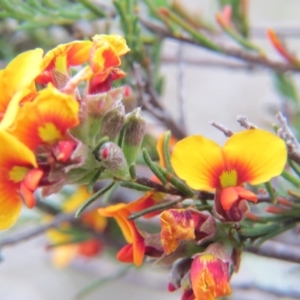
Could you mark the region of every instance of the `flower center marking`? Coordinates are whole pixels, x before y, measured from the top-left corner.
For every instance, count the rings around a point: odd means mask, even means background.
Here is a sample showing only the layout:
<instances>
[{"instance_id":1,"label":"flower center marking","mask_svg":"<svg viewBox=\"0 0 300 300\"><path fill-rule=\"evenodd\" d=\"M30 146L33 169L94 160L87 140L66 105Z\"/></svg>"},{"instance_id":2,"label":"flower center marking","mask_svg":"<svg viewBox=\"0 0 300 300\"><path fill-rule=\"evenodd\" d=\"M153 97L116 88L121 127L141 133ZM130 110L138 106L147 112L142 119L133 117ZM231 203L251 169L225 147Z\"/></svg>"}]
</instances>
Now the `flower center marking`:
<instances>
[{"instance_id":1,"label":"flower center marking","mask_svg":"<svg viewBox=\"0 0 300 300\"><path fill-rule=\"evenodd\" d=\"M40 138L45 142L51 144L55 143L58 140L62 139L62 136L60 132L53 123L47 123L43 126L40 126L38 129L38 133Z\"/></svg>"},{"instance_id":2,"label":"flower center marking","mask_svg":"<svg viewBox=\"0 0 300 300\"><path fill-rule=\"evenodd\" d=\"M29 170L29 168L25 167L17 166L15 166L10 170L9 175L9 179L14 182L18 182L22 181Z\"/></svg>"},{"instance_id":3,"label":"flower center marking","mask_svg":"<svg viewBox=\"0 0 300 300\"><path fill-rule=\"evenodd\" d=\"M236 170L231 170L227 171L223 171L219 178L220 178L220 182L223 189L224 188L231 186L236 186L237 184L237 174Z\"/></svg>"}]
</instances>

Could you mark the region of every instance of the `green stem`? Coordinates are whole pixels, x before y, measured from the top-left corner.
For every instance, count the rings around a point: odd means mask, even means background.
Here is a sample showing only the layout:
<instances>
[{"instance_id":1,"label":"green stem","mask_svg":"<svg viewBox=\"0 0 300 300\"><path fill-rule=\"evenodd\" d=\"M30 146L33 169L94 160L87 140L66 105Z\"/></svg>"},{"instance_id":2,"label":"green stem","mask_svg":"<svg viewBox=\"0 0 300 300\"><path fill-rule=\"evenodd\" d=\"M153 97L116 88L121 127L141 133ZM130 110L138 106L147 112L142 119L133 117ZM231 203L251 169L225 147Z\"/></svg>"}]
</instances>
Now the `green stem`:
<instances>
[{"instance_id":1,"label":"green stem","mask_svg":"<svg viewBox=\"0 0 300 300\"><path fill-rule=\"evenodd\" d=\"M281 176L292 184L296 187L298 188L300 187L300 183L299 179L289 173L285 170L284 169L281 175Z\"/></svg>"},{"instance_id":2,"label":"green stem","mask_svg":"<svg viewBox=\"0 0 300 300\"><path fill-rule=\"evenodd\" d=\"M163 17L164 16L166 16L175 23L177 24L186 31L199 43L206 48L210 49L217 52L222 52L221 48L199 32L186 22L175 14L170 11L171 10L165 9L161 9Z\"/></svg>"},{"instance_id":3,"label":"green stem","mask_svg":"<svg viewBox=\"0 0 300 300\"><path fill-rule=\"evenodd\" d=\"M75 214L75 218L79 218L83 211L90 205L95 201L101 196L111 189L115 184L115 182L112 182L111 184L103 188L98 191L93 195L77 210Z\"/></svg>"},{"instance_id":4,"label":"green stem","mask_svg":"<svg viewBox=\"0 0 300 300\"><path fill-rule=\"evenodd\" d=\"M127 219L129 220L133 220L146 214L156 211L163 210L163 209L171 207L184 200L182 199L178 199L176 200L170 201L158 204L148 208L140 211L136 213L131 214Z\"/></svg>"},{"instance_id":5,"label":"green stem","mask_svg":"<svg viewBox=\"0 0 300 300\"><path fill-rule=\"evenodd\" d=\"M106 12L104 12L100 9L99 8L99 7L91 2L92 1L86 0L78 0L78 2L79 2L87 8L97 16L101 18L103 18L107 17L105 13Z\"/></svg>"},{"instance_id":6,"label":"green stem","mask_svg":"<svg viewBox=\"0 0 300 300\"><path fill-rule=\"evenodd\" d=\"M145 148L144 147L142 151L143 153L143 157L145 161L145 162L151 170L157 177L161 182L164 185L168 182L161 172L155 163L151 160L150 156Z\"/></svg>"},{"instance_id":7,"label":"green stem","mask_svg":"<svg viewBox=\"0 0 300 300\"><path fill-rule=\"evenodd\" d=\"M168 181L175 187L185 195L189 197L193 197L195 196L195 192L187 186L184 182L173 175L163 168L159 166L156 167L158 167L160 171L166 179Z\"/></svg>"},{"instance_id":8,"label":"green stem","mask_svg":"<svg viewBox=\"0 0 300 300\"><path fill-rule=\"evenodd\" d=\"M271 199L271 202L274 204L278 203L277 202L277 200L276 195L272 186L270 182L267 182L264 184L269 195Z\"/></svg>"},{"instance_id":9,"label":"green stem","mask_svg":"<svg viewBox=\"0 0 300 300\"><path fill-rule=\"evenodd\" d=\"M292 170L298 175L296 176L300 177L300 170L298 165L294 163L295 162L290 159L288 159L289 166L293 169Z\"/></svg>"},{"instance_id":10,"label":"green stem","mask_svg":"<svg viewBox=\"0 0 300 300\"><path fill-rule=\"evenodd\" d=\"M145 192L153 190L153 188L139 184L134 182L129 182L125 181L120 183L120 186L127 188Z\"/></svg>"},{"instance_id":11,"label":"green stem","mask_svg":"<svg viewBox=\"0 0 300 300\"><path fill-rule=\"evenodd\" d=\"M169 131L165 134L163 142L163 154L166 168L170 173L174 174L174 171L172 166L171 161L170 149L169 144L171 136L171 132Z\"/></svg>"}]
</instances>

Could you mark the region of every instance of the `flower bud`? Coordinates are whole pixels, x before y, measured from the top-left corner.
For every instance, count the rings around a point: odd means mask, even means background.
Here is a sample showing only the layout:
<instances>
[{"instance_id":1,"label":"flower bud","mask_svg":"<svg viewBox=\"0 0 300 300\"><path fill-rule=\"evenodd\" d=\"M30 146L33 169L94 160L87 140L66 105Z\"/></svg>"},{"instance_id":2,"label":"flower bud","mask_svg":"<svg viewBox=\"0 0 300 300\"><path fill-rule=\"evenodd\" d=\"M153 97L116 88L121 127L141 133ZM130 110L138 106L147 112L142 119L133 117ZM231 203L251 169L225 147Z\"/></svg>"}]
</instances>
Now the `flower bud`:
<instances>
[{"instance_id":1,"label":"flower bud","mask_svg":"<svg viewBox=\"0 0 300 300\"><path fill-rule=\"evenodd\" d=\"M123 139L122 148L128 164L130 166L136 159L142 142L145 134L146 128L146 123L141 111L141 108L137 108L129 114L126 121L125 125L125 129Z\"/></svg>"},{"instance_id":2,"label":"flower bud","mask_svg":"<svg viewBox=\"0 0 300 300\"><path fill-rule=\"evenodd\" d=\"M93 94L88 94L85 99L86 104L87 114L89 116L96 117L100 117L104 115L108 110L112 108L114 104L118 102L122 99L123 90L122 88L118 88L109 91L105 93Z\"/></svg>"},{"instance_id":3,"label":"flower bud","mask_svg":"<svg viewBox=\"0 0 300 300\"><path fill-rule=\"evenodd\" d=\"M192 263L193 259L189 257L188 257L177 260L174 264L173 264L170 275L170 281L168 285L168 290L171 292L176 290L181 287L182 283L182 280L189 271Z\"/></svg>"},{"instance_id":4,"label":"flower bud","mask_svg":"<svg viewBox=\"0 0 300 300\"><path fill-rule=\"evenodd\" d=\"M119 103L115 105L115 107L108 111L107 111L103 117L102 122L100 133L100 136L107 136L111 139L109 140L114 140L122 128L125 122L125 109L122 103L120 101Z\"/></svg>"},{"instance_id":5,"label":"flower bud","mask_svg":"<svg viewBox=\"0 0 300 300\"><path fill-rule=\"evenodd\" d=\"M101 162L102 164L112 176L125 180L130 178L130 177L127 164L125 158L121 149L118 145L112 142L105 142L101 147L98 153L98 158Z\"/></svg>"}]
</instances>

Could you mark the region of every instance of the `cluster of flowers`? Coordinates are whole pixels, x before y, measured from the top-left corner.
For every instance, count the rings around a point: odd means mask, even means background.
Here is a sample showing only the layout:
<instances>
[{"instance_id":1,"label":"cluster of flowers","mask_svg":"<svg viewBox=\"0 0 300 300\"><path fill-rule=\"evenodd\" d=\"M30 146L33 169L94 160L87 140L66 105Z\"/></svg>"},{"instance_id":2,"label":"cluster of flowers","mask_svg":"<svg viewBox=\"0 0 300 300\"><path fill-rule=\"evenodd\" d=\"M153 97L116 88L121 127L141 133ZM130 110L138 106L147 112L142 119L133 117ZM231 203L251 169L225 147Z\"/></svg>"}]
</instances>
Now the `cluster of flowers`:
<instances>
[{"instance_id":1,"label":"cluster of flowers","mask_svg":"<svg viewBox=\"0 0 300 300\"><path fill-rule=\"evenodd\" d=\"M19 55L6 66L0 73L1 94L0 101L0 141L6 147L1 147L0 176L0 228L5 229L14 224L20 214L22 198L28 207L32 208L36 204L33 192L39 187L43 187L43 194L48 195L57 191L68 182L79 183L87 183L100 166L92 152L95 148L101 135L108 135L112 140L125 123L125 114L124 107L121 103L122 91L117 89L107 93L111 88L112 81L124 77L125 73L117 67L121 64L120 57L129 51L125 41L122 37L114 35L95 35L92 41L76 41L58 46L50 51L44 57L42 48L25 52ZM88 64L72 77L71 67L78 66L84 63ZM84 91L80 92L78 85L82 82L87 82ZM120 117L119 125L111 129L112 124L117 124L111 119ZM102 126L102 133L100 129L102 119L106 117L106 126ZM110 110L110 116L104 116ZM36 89L38 83L41 89Z\"/></svg>"},{"instance_id":2,"label":"cluster of flowers","mask_svg":"<svg viewBox=\"0 0 300 300\"><path fill-rule=\"evenodd\" d=\"M0 104L0 140L5 147L1 147L0 174L0 228L5 229L13 225L19 216L23 199L29 208L35 205L34 191L40 187L44 196L57 192L68 183L86 185L105 179L131 180L129 169L135 162L147 126L138 108L125 115L121 89L112 89L112 82L126 75L119 67L121 63L120 57L129 51L124 38L114 35L95 35L92 41L77 41L62 45L50 51L44 57L41 48L19 54L0 74L1 93ZM258 129L250 129L232 135L223 147L202 136L190 136L176 143L172 150L171 163L173 174L185 182L194 192L187 207L180 204L170 209L144 214L143 218L159 217L161 230L154 235L139 229L135 221L129 218L131 214L160 203L171 201L169 195L155 191L150 191L136 201L111 205L83 215L84 221L101 232L106 226L106 218L114 217L121 230L127 243L116 256L120 261L141 266L145 256L165 264L173 265L169 287L170 292L183 287L182 299L213 299L231 293L229 282L232 271L238 268L240 251L232 246L228 239L230 233L223 224L241 222L249 209L247 201L256 202L258 196L245 188L245 183L256 185L269 181L272 177L280 175L285 165L287 153L284 142L274 134ZM89 240L74 248L74 254L92 255L98 252L102 246L95 240ZM198 191L214 192L214 204L205 211L197 209ZM64 210L71 211L90 196L82 186L77 195ZM157 144L161 167L165 164L162 149L163 134ZM53 239L65 241L66 236L57 237L57 232L52 231ZM71 67L82 66L73 76Z\"/></svg>"}]
</instances>

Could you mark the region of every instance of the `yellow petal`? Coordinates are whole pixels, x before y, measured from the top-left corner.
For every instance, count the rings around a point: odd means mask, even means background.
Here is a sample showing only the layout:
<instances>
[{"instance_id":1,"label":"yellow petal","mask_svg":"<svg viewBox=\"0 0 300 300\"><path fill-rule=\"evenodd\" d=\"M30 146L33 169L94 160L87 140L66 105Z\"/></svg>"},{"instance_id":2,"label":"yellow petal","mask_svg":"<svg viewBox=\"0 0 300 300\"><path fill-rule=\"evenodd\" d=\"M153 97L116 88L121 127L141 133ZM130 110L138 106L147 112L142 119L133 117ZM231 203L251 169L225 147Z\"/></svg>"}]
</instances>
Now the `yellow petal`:
<instances>
[{"instance_id":1,"label":"yellow petal","mask_svg":"<svg viewBox=\"0 0 300 300\"><path fill-rule=\"evenodd\" d=\"M15 93L8 105L6 111L2 120L0 124L0 127L3 128L7 129L8 128L13 124L19 110L20 104L24 97L30 93L32 92L28 89L24 89Z\"/></svg>"},{"instance_id":2,"label":"yellow petal","mask_svg":"<svg viewBox=\"0 0 300 300\"><path fill-rule=\"evenodd\" d=\"M210 191L217 187L219 183L219 179L218 177L224 167L224 162L221 147L216 143L201 136L194 135L186 138L180 141L175 145L171 158L172 165L177 175L182 179L191 187L195 189L200 189Z\"/></svg>"},{"instance_id":3,"label":"yellow petal","mask_svg":"<svg viewBox=\"0 0 300 300\"><path fill-rule=\"evenodd\" d=\"M258 129L254 129L250 130L246 130L235 134L229 138L223 148L223 152L226 163L226 170L237 170L237 185L247 182L251 184L258 184L269 181L273 177L280 175L286 162L287 156L287 150L284 141L272 133Z\"/></svg>"},{"instance_id":4,"label":"yellow petal","mask_svg":"<svg viewBox=\"0 0 300 300\"><path fill-rule=\"evenodd\" d=\"M21 211L22 205L22 201L20 195L14 186L6 183L8 183L6 178L2 178L6 173L0 166L0 230L6 229L10 227L15 223L19 216Z\"/></svg>"},{"instance_id":5,"label":"yellow petal","mask_svg":"<svg viewBox=\"0 0 300 300\"><path fill-rule=\"evenodd\" d=\"M71 244L69 245L64 245L56 247L52 249L52 262L55 267L59 268L63 268L68 266L76 256L76 255L78 251L78 245Z\"/></svg>"},{"instance_id":6,"label":"yellow petal","mask_svg":"<svg viewBox=\"0 0 300 300\"><path fill-rule=\"evenodd\" d=\"M15 166L24 166L29 167L30 165L33 167L37 167L36 159L34 153L27 147L13 136L8 133L4 130L0 130L0 145L5 145L5 147L0 147L0 167L5 167L10 169Z\"/></svg>"},{"instance_id":7,"label":"yellow petal","mask_svg":"<svg viewBox=\"0 0 300 300\"><path fill-rule=\"evenodd\" d=\"M93 41L95 42L103 40L108 42L110 45L114 50L118 56L121 56L125 54L130 51L126 43L126 40L121 36L112 34L110 35L96 35L93 37Z\"/></svg>"},{"instance_id":8,"label":"yellow petal","mask_svg":"<svg viewBox=\"0 0 300 300\"><path fill-rule=\"evenodd\" d=\"M10 99L18 90L25 88L31 87L33 82L36 77L40 74L41 70L43 50L38 48L20 54L7 65L2 74L0 98L1 106L7 106Z\"/></svg>"}]
</instances>

